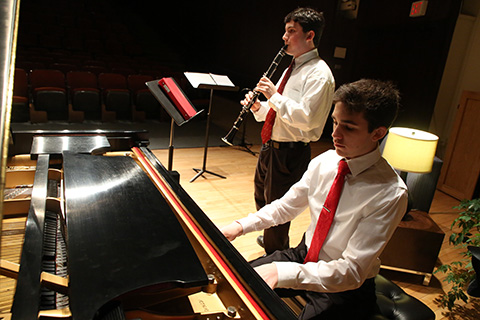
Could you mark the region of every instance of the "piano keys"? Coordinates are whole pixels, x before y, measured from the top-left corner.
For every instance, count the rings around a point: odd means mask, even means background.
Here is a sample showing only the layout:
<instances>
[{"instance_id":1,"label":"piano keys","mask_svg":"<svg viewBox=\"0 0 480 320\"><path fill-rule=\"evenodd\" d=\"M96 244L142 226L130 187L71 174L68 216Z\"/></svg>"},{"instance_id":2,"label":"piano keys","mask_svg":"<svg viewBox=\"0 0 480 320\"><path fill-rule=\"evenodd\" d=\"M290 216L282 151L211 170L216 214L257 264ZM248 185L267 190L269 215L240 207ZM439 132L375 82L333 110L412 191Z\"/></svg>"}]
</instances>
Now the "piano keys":
<instances>
[{"instance_id":1,"label":"piano keys","mask_svg":"<svg viewBox=\"0 0 480 320\"><path fill-rule=\"evenodd\" d=\"M12 310L12 319L25 319L59 317L75 319L296 319L296 314L263 281L163 166L147 147L144 137L130 141L119 148L114 135L69 133L34 136L30 156L26 161L30 166L34 160L35 172L25 231L25 237Z\"/></svg>"}]
</instances>

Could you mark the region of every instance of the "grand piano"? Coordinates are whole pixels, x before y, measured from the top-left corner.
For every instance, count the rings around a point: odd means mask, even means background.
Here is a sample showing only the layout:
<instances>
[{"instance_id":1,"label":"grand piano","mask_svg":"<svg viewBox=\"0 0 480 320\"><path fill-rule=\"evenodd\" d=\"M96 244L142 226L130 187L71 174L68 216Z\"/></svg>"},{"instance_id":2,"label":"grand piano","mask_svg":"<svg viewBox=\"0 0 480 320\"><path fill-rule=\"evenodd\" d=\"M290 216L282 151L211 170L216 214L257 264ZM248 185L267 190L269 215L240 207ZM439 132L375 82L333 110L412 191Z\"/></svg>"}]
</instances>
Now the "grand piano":
<instances>
[{"instance_id":1,"label":"grand piano","mask_svg":"<svg viewBox=\"0 0 480 320\"><path fill-rule=\"evenodd\" d=\"M26 196L5 200L5 212L12 213L14 201L29 203L24 240L15 294L11 312L12 319L25 319L61 317L75 319L296 319L296 313L270 289L184 190L172 174L159 161L148 148L146 133L102 132L43 132L14 133L13 140L25 141L24 135L32 139L30 154L10 155L7 168L8 185L21 194L22 187Z\"/></svg>"}]
</instances>

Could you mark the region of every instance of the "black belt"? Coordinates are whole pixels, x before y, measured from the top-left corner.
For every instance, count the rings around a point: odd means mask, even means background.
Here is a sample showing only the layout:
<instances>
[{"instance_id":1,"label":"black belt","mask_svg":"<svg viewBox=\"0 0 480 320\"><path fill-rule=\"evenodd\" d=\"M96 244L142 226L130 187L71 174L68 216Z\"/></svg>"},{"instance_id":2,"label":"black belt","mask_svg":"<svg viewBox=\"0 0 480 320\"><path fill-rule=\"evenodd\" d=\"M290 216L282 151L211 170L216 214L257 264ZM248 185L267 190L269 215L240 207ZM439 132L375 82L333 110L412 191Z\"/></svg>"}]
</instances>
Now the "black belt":
<instances>
[{"instance_id":1,"label":"black belt","mask_svg":"<svg viewBox=\"0 0 480 320\"><path fill-rule=\"evenodd\" d=\"M300 142L302 141L296 142L279 142L271 140L266 143L266 144L276 149L289 149L305 147L309 145L309 143L305 142Z\"/></svg>"}]
</instances>

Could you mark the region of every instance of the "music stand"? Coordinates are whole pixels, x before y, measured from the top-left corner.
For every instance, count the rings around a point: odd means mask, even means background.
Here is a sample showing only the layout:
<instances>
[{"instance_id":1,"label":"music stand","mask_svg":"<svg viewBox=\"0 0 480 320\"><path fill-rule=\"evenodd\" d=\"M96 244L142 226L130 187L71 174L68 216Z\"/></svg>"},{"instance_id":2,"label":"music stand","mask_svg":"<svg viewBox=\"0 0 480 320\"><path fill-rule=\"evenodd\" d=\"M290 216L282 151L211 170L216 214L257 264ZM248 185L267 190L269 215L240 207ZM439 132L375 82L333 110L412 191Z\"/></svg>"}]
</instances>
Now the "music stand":
<instances>
[{"instance_id":1,"label":"music stand","mask_svg":"<svg viewBox=\"0 0 480 320\"><path fill-rule=\"evenodd\" d=\"M179 106L177 102L170 99L161 87L161 80L166 79L162 77L162 79L145 82L150 91L171 117L170 139L169 143L168 162L168 171L172 173L173 161L173 155L174 147L173 143L174 135L174 125L175 123L180 126L188 122L202 112L203 110L197 112L193 105L175 81L171 78L169 78L172 85L176 87L174 91L179 95L183 96L185 104L190 104L187 106ZM195 113L193 116L189 115L182 111L185 107L191 108L190 110Z\"/></svg>"},{"instance_id":2,"label":"music stand","mask_svg":"<svg viewBox=\"0 0 480 320\"><path fill-rule=\"evenodd\" d=\"M201 169L195 168L192 169L198 173L189 181L194 182L197 178L205 173L208 173L224 179L227 177L210 171L206 169L207 154L209 138L210 117L213 99L213 94L214 90L237 91L238 87L233 84L227 76L223 75L218 75L209 73L205 73L185 72L184 74L190 83L194 88L203 89L210 89L210 98L208 110L207 115L207 120L205 138L204 154L203 161L203 165Z\"/></svg>"}]
</instances>

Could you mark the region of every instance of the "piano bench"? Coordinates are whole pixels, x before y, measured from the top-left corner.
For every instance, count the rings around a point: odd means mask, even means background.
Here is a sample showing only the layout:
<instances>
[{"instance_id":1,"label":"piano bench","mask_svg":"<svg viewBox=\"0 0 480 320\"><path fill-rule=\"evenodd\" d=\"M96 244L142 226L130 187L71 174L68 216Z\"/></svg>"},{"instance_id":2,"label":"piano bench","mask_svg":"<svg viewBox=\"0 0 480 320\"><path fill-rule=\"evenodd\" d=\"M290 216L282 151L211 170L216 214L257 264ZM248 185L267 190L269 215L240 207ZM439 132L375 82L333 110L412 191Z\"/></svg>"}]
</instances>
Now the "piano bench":
<instances>
[{"instance_id":1,"label":"piano bench","mask_svg":"<svg viewBox=\"0 0 480 320\"><path fill-rule=\"evenodd\" d=\"M420 301L404 292L402 289L392 282L381 275L377 275L375 280L377 295L377 307L376 313L368 320L393 320L397 319L420 320L431 320L435 319L435 315L433 311Z\"/></svg>"},{"instance_id":2,"label":"piano bench","mask_svg":"<svg viewBox=\"0 0 480 320\"><path fill-rule=\"evenodd\" d=\"M375 278L377 303L374 314L367 320L434 320L435 316L434 312L416 298L409 295L405 292L401 288L391 281L379 274ZM291 309L298 315L302 310L306 303L306 301L300 296L282 298Z\"/></svg>"}]
</instances>

